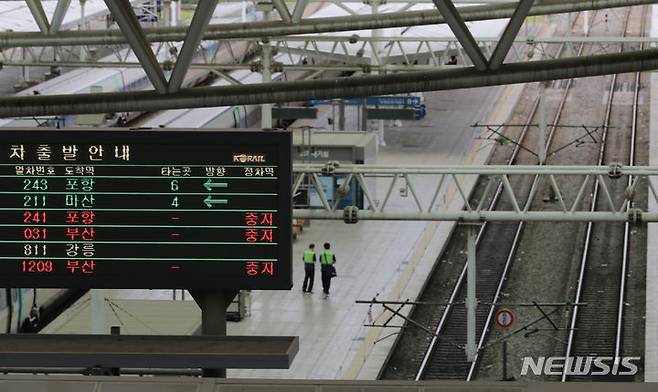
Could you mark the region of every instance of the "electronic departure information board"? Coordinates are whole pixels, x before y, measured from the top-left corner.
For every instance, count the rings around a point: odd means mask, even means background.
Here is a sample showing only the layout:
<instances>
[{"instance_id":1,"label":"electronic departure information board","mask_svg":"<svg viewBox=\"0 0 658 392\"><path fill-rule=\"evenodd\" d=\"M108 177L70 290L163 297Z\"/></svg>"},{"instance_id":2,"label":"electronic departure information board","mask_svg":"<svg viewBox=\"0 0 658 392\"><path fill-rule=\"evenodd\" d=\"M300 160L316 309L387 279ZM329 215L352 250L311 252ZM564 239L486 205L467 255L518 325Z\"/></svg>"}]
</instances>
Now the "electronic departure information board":
<instances>
[{"instance_id":1,"label":"electronic departure information board","mask_svg":"<svg viewBox=\"0 0 658 392\"><path fill-rule=\"evenodd\" d=\"M289 133L274 131L164 130L22 130L0 130L0 287L133 288L248 289L289 289L292 285L291 254L291 137Z\"/></svg>"}]
</instances>

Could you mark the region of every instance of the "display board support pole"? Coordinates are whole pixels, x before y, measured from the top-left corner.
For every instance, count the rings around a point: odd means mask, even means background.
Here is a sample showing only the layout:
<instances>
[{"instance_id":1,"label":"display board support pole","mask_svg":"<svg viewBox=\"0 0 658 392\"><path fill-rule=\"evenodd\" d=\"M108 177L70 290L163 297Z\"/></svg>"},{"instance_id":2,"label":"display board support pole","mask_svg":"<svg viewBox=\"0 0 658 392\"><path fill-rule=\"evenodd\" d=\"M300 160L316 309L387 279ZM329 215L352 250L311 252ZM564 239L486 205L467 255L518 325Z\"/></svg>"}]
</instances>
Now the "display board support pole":
<instances>
[{"instance_id":1,"label":"display board support pole","mask_svg":"<svg viewBox=\"0 0 658 392\"><path fill-rule=\"evenodd\" d=\"M226 336L226 310L238 292L234 290L188 290L201 309L202 317L202 335L222 336ZM204 368L202 372L204 377L226 378L226 369L222 368L212 369L208 368Z\"/></svg>"}]
</instances>

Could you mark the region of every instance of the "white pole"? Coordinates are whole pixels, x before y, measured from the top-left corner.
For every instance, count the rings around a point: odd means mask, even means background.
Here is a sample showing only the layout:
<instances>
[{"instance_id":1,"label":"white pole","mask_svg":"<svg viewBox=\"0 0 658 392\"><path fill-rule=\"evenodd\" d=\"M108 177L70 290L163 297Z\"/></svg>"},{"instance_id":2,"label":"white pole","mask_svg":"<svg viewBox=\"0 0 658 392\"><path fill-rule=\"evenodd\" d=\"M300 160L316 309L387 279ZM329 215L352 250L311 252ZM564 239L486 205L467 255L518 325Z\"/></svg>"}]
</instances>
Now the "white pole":
<instances>
[{"instance_id":1,"label":"white pole","mask_svg":"<svg viewBox=\"0 0 658 392\"><path fill-rule=\"evenodd\" d=\"M584 19L583 30L585 35L587 35L589 30L589 11L584 11Z\"/></svg>"},{"instance_id":2,"label":"white pole","mask_svg":"<svg viewBox=\"0 0 658 392\"><path fill-rule=\"evenodd\" d=\"M262 45L262 80L264 83L268 83L272 81L271 68L271 60L272 62L271 49L272 49L268 42ZM261 107L261 128L272 128L272 104L263 104ZM266 21L270 20L270 11L264 11L264 20Z\"/></svg>"},{"instance_id":3,"label":"white pole","mask_svg":"<svg viewBox=\"0 0 658 392\"><path fill-rule=\"evenodd\" d=\"M468 225L467 254L467 297L466 301L467 321L467 340L466 351L467 359L470 363L474 361L477 349L476 346L476 309L477 305L476 292L476 239L478 231L478 227L474 225Z\"/></svg>"},{"instance_id":4,"label":"white pole","mask_svg":"<svg viewBox=\"0 0 658 392\"><path fill-rule=\"evenodd\" d=\"M262 81L265 83L271 82L271 46L268 44L262 46L263 52L263 56L262 63L263 67L262 74ZM262 128L272 128L272 104L262 104L261 124Z\"/></svg>"},{"instance_id":5,"label":"white pole","mask_svg":"<svg viewBox=\"0 0 658 392\"><path fill-rule=\"evenodd\" d=\"M172 7L171 6L172 1L170 0L164 0L162 10L162 16L161 23L165 26L171 26Z\"/></svg>"},{"instance_id":6,"label":"white pole","mask_svg":"<svg viewBox=\"0 0 658 392\"><path fill-rule=\"evenodd\" d=\"M107 334L106 327L107 326L105 314L105 294L106 290L102 289L91 289L91 334Z\"/></svg>"},{"instance_id":7,"label":"white pole","mask_svg":"<svg viewBox=\"0 0 658 392\"><path fill-rule=\"evenodd\" d=\"M538 154L539 164L542 165L544 164L546 157L546 112L545 94L546 82L540 82L539 112L539 126L538 149Z\"/></svg>"},{"instance_id":8,"label":"white pole","mask_svg":"<svg viewBox=\"0 0 658 392\"><path fill-rule=\"evenodd\" d=\"M181 2L183 0L179 0L175 1L175 18L173 18L173 26L177 26L178 25L181 18L181 7L182 9Z\"/></svg>"},{"instance_id":9,"label":"white pole","mask_svg":"<svg viewBox=\"0 0 658 392\"><path fill-rule=\"evenodd\" d=\"M26 87L28 82L30 78L29 71L29 67L25 64L22 68L22 77ZM26 55L26 48L21 48L21 52L22 60L26 63L27 56Z\"/></svg>"},{"instance_id":10,"label":"white pole","mask_svg":"<svg viewBox=\"0 0 658 392\"><path fill-rule=\"evenodd\" d=\"M385 146L386 144L384 137L384 120L377 120L377 130L378 146ZM374 47L375 53L371 57L371 65L379 65L378 56L380 52L380 47L381 43L376 39ZM377 14L379 13L379 0L372 0L371 7L373 18L377 18ZM373 29L372 34L373 38L381 37L382 33L380 29ZM382 71L378 71L379 74L383 73Z\"/></svg>"},{"instance_id":11,"label":"white pole","mask_svg":"<svg viewBox=\"0 0 658 392\"><path fill-rule=\"evenodd\" d=\"M81 31L85 30L85 4L86 0L79 0L80 8L80 13L79 30ZM87 61L86 60L86 54L84 46L80 46L80 52L79 57L81 62Z\"/></svg>"}]
</instances>

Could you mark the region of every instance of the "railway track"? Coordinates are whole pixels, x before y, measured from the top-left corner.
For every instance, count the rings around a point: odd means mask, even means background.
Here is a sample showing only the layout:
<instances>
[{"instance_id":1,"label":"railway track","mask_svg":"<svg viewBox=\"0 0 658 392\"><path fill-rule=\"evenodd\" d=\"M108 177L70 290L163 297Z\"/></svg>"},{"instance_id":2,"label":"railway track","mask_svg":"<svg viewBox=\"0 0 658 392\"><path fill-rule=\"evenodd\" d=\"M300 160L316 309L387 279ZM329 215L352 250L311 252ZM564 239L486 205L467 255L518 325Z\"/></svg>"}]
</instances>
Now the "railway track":
<instances>
[{"instance_id":1,"label":"railway track","mask_svg":"<svg viewBox=\"0 0 658 392\"><path fill-rule=\"evenodd\" d=\"M630 231L630 224L591 223L587 224L574 300L585 302L589 306L582 308L575 307L571 314L565 357L603 356L617 358L623 356L623 326L625 290L629 255ZM640 73L612 76L605 116L605 128L597 160L598 165L609 164L620 160L620 155L625 155L627 159L622 164L631 166L635 164L635 159L638 107L640 88ZM624 192L633 185L633 178L629 177L624 181L620 179L607 182L607 190L602 191L599 181L595 183L590 203L592 211L599 209L609 209L609 198L617 205ZM574 374L575 366L571 372L566 368L561 377L561 381L580 381L601 380L601 376L593 376L588 372L581 371L589 374ZM619 103L617 91L624 85L633 85L631 114L623 102ZM610 139L609 129L615 122L612 117L621 118L619 132L629 131ZM647 7L642 7L641 35L645 36ZM626 127L623 120L624 116L629 120L630 126ZM631 10L626 21L626 29L630 18ZM624 209L628 210L631 206L625 204ZM633 381L631 377L624 381Z\"/></svg>"},{"instance_id":2,"label":"railway track","mask_svg":"<svg viewBox=\"0 0 658 392\"><path fill-rule=\"evenodd\" d=\"M424 354L415 379L449 379L472 380L475 374L480 355L476 354L475 361L471 362L466 361L463 347L465 343L466 308L452 305L447 305L438 324L437 331ZM477 280L477 298L494 305L498 300L508 272L517 250L525 224L521 223L486 223L482 225L476 240L478 251ZM481 306L476 311L476 332L478 339L478 352L483 348L487 335L496 305ZM527 131L537 114L539 103L538 98L534 103L508 164L513 165L520 161L538 163L533 157L523 156L524 152L519 146L526 143ZM525 204L530 200L538 185L538 177L518 179L513 185L516 190L519 202ZM569 79L556 110L546 141L547 149L550 147L568 96L574 81ZM459 303L466 301L466 267L465 265L452 291L449 303ZM501 200L502 184L499 185L489 207L509 209L511 207L506 199ZM577 56L582 54L585 45L580 45ZM562 47L557 56L563 51Z\"/></svg>"},{"instance_id":3,"label":"railway track","mask_svg":"<svg viewBox=\"0 0 658 392\"><path fill-rule=\"evenodd\" d=\"M465 284L466 268L464 264L453 287L449 299L441 298L449 303L442 312L434 311L429 325L436 326L436 332L427 345L427 350L418 353L415 363L421 363L415 375L415 380L428 379L451 379L472 380L477 369L479 354L474 363L467 362L464 354L466 315L465 307L453 305L465 302ZM478 247L477 298L488 303L495 304L498 300L525 224L491 223L482 226L477 238ZM476 330L479 338L478 345L478 352L483 348L496 305L484 306L480 305L476 313ZM525 201L519 197L520 203L526 203L537 185L537 178L513 183L518 195L526 195ZM553 124L558 124L573 81L569 79L555 114ZM527 130L537 112L539 100L535 101L519 138L519 144L523 144L527 134ZM506 203L506 200L500 200L503 187L499 185L489 205L490 209ZM522 152L517 145L507 163L511 165L516 164ZM552 141L556 127L552 125L547 140L548 147ZM581 45L578 55L582 54L585 47ZM564 45L558 53L558 57L564 49ZM520 159L527 161L527 156ZM597 15L592 15L593 20Z\"/></svg>"}]
</instances>

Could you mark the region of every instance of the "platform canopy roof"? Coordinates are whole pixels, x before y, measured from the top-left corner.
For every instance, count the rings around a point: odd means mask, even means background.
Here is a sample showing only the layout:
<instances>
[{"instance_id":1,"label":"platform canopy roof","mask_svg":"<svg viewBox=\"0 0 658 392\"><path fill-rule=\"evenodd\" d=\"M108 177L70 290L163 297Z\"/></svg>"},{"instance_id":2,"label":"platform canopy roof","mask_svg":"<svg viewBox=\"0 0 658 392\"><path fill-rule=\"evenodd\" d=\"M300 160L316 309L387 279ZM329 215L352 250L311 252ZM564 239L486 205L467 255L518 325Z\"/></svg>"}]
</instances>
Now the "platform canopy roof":
<instances>
[{"instance_id":1,"label":"platform canopy roof","mask_svg":"<svg viewBox=\"0 0 658 392\"><path fill-rule=\"evenodd\" d=\"M38 96L0 97L0 116L4 117L161 110L182 108L286 102L320 98L334 98L476 87L650 70L658 68L658 49L651 48L614 54L603 54L557 59L510 62L508 56L526 18L532 16L652 4L658 0L514 0L433 0L419 10L413 8L419 1L405 3L399 0L401 7L389 12L378 13L376 17L360 14L313 18L302 18L310 0L297 0L294 5L283 0L271 0L273 20L238 23L211 23L218 0L199 1L189 26L157 27L144 28L140 23L132 4L127 0L105 0L106 6L119 28L78 31L59 31L71 0L58 0L50 18L40 0L26 0L39 32L9 31L0 33L0 49L4 54L19 49L31 53L51 47L57 48L77 46L83 48L93 45L126 45L131 48L152 85L151 90L133 92ZM381 73L385 66L372 60L357 76L316 80L303 80L251 85L182 88L182 82L204 40L259 41L261 47L271 45L272 39L292 39L303 34L331 33L438 24L446 24L454 35L455 46L465 59L465 67L448 69L438 64L433 68L398 67L385 74L369 75L373 67ZM467 22L508 19L507 25L486 51L471 32ZM154 43L182 42L167 72L153 50ZM369 3L376 12L378 4L373 0ZM371 57L376 60L376 49ZM344 4L340 0L331 3Z\"/></svg>"}]
</instances>

